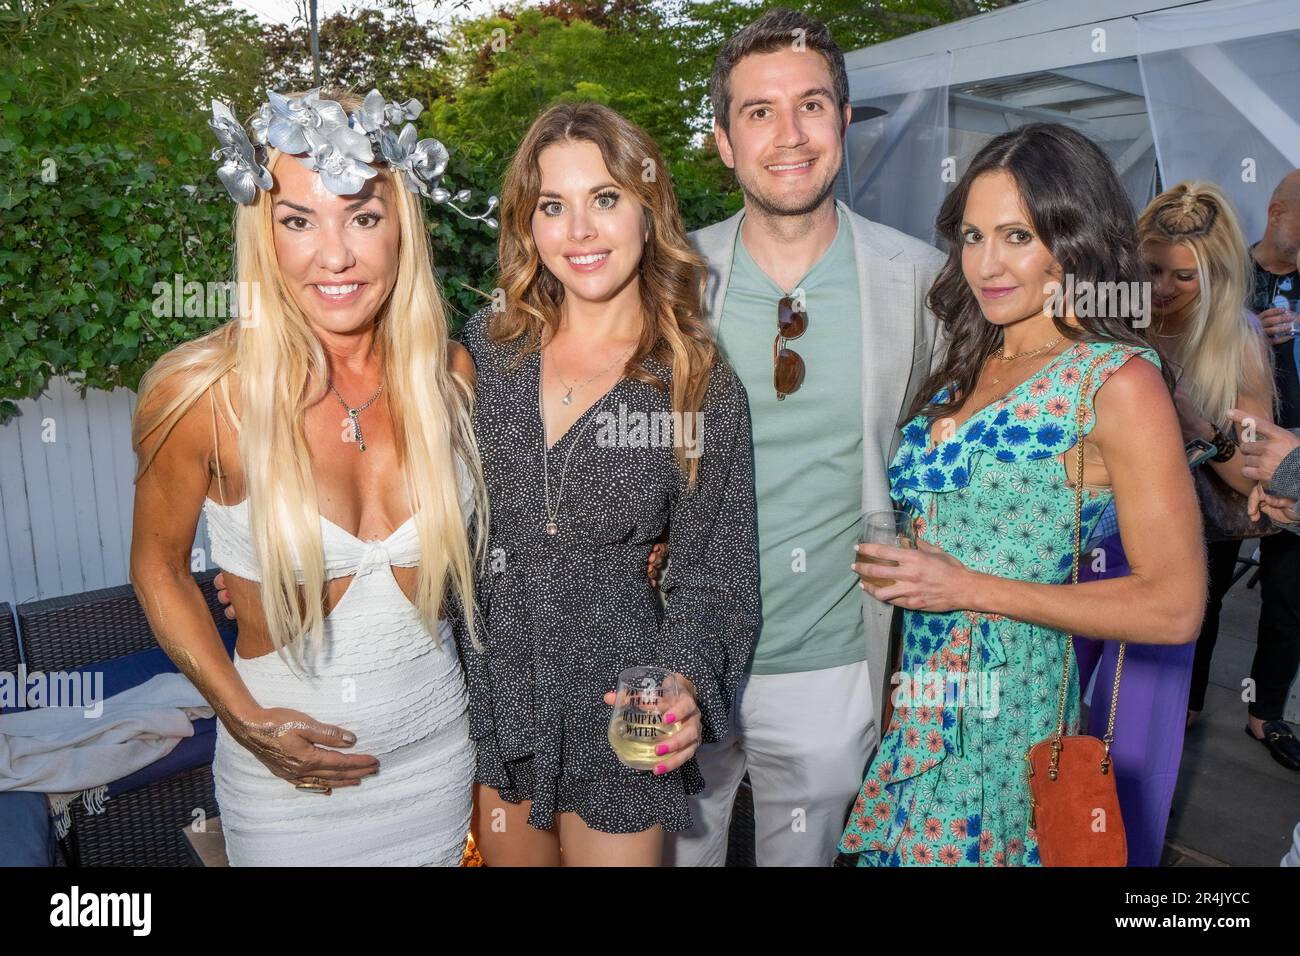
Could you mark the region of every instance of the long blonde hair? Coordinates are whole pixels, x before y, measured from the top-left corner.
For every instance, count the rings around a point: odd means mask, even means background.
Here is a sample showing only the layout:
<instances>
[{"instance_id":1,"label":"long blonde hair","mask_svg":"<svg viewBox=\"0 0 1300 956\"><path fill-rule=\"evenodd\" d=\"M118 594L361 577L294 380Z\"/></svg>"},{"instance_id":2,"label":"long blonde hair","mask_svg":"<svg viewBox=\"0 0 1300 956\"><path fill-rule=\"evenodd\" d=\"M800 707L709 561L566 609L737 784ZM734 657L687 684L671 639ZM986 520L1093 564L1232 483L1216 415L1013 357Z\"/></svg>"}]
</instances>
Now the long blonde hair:
<instances>
[{"instance_id":1,"label":"long blonde hair","mask_svg":"<svg viewBox=\"0 0 1300 956\"><path fill-rule=\"evenodd\" d=\"M564 287L543 265L532 235L532 218L542 188L538 157L547 146L571 140L596 144L614 181L637 200L645 212L649 233L639 266L639 292L644 317L640 342L625 366L625 375L662 388L663 382L640 365L647 354L672 368L671 403L674 412L699 412L718 353L701 308L706 263L689 244L666 166L654 141L647 133L612 109L598 103L576 102L553 105L535 120L514 155L503 183L499 248L500 283L505 293L506 310L492 313L488 333L496 342L522 340L521 356L540 350L558 331ZM690 488L695 486L699 458L686 456L684 442L674 441L674 452ZM644 176L647 166L655 175Z\"/></svg>"},{"instance_id":2,"label":"long blonde hair","mask_svg":"<svg viewBox=\"0 0 1300 956\"><path fill-rule=\"evenodd\" d=\"M302 635L317 643L323 636L323 602L327 592L320 516L304 423L306 409L325 395L328 369L324 350L285 286L274 248L271 193L259 189L254 204L238 207L235 218L235 277L238 289L255 289L250 312L162 356L142 378L132 437L138 458L137 483L176 423L207 390L220 387L224 413L238 432L238 448L246 480L251 538L260 571L260 594L270 638L278 652ZM413 508L421 555L415 604L437 643L439 613L445 596L458 600L475 647L474 551L485 542L487 500L470 417L472 388L450 370L448 329L420 199L385 165L376 164L393 200L401 236L395 286L375 319L375 346L394 430L397 453ZM457 456L464 462L473 486L475 520L468 534L461 506ZM360 107L360 98L350 92L324 91L321 96L336 100L349 112ZM227 378L231 370L237 371L242 420L231 407ZM278 163L294 160L271 147L266 165L273 174ZM307 601L299 600L296 565L300 563Z\"/></svg>"},{"instance_id":3,"label":"long blonde hair","mask_svg":"<svg viewBox=\"0 0 1300 956\"><path fill-rule=\"evenodd\" d=\"M1203 416L1221 428L1228 427L1227 411L1245 394L1273 396L1271 353L1260 329L1245 309L1249 279L1249 255L1239 221L1227 196L1213 183L1186 180L1161 193L1145 208L1138 220L1139 240L1144 243L1152 241L1187 247L1195 258L1200 292L1183 330L1160 349L1180 370L1179 381Z\"/></svg>"}]
</instances>

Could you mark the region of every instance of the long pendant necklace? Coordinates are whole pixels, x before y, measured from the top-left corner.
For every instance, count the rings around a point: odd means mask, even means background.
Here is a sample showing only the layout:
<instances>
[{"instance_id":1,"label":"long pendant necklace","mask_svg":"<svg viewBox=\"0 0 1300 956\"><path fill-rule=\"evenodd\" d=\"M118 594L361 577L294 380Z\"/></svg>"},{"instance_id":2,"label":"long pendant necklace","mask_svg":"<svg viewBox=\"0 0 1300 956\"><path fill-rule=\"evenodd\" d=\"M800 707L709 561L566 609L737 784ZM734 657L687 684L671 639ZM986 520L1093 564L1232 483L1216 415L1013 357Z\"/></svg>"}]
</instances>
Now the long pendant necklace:
<instances>
[{"instance_id":1,"label":"long pendant necklace","mask_svg":"<svg viewBox=\"0 0 1300 956\"><path fill-rule=\"evenodd\" d=\"M329 386L340 402L350 419L354 436L360 452L364 452L366 448L359 420L359 413L369 407L379 396L383 390L382 383L375 393L363 404L354 408L349 406L330 380Z\"/></svg>"},{"instance_id":2,"label":"long pendant necklace","mask_svg":"<svg viewBox=\"0 0 1300 956\"><path fill-rule=\"evenodd\" d=\"M558 518L569 461L583 434L595 416L588 417L575 437L564 459L555 505L552 509L549 490L549 448L543 399L544 357L543 353L539 351L538 388L538 409L542 427L542 451L546 521L543 526L545 533L552 536L558 534ZM613 387L595 404L597 409L605 402ZM570 403L568 395L561 400L566 404Z\"/></svg>"}]
</instances>

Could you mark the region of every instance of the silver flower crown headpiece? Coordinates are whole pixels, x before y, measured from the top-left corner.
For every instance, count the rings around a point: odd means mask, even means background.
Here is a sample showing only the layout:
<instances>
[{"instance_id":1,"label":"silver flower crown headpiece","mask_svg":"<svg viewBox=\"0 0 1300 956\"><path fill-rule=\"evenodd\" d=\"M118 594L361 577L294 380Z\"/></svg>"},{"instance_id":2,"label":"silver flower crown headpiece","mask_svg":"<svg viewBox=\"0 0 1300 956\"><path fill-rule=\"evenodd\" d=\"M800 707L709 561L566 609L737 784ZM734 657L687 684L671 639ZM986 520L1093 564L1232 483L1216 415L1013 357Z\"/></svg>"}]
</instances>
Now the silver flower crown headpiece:
<instances>
[{"instance_id":1,"label":"silver flower crown headpiece","mask_svg":"<svg viewBox=\"0 0 1300 956\"><path fill-rule=\"evenodd\" d=\"M360 191L368 180L379 174L371 163L377 160L401 172L407 189L453 209L468 220L485 222L492 229L499 224L490 214L498 202L497 196L489 196L487 209L473 216L460 206L471 197L468 188L453 193L440 183L449 158L447 148L435 138L417 139L417 129L412 123L424 109L418 100L386 101L377 89L369 91L360 108L349 116L337 101L321 99L319 87L294 98L267 90L268 98L251 121L252 140L227 105L213 99L210 126L221 145L210 158L222 161L217 173L233 200L244 205L254 202L257 189L270 190L274 181L264 165L268 145L294 155L306 167L319 173L323 187L337 195L351 195Z\"/></svg>"}]
</instances>

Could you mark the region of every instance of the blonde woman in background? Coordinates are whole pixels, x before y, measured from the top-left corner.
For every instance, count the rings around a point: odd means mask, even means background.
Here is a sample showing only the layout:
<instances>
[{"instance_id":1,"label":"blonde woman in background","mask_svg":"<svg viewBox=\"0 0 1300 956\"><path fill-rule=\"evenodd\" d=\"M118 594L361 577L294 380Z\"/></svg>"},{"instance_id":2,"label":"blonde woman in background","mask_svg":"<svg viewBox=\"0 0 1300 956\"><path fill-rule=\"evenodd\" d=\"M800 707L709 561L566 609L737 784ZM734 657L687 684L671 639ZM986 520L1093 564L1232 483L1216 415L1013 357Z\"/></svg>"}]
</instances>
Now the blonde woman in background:
<instances>
[{"instance_id":1,"label":"blonde woman in background","mask_svg":"<svg viewBox=\"0 0 1300 956\"><path fill-rule=\"evenodd\" d=\"M1219 454L1197 468L1211 472L1197 479L1206 526L1209 578L1209 600L1192 667L1186 723L1189 728L1203 707L1223 597L1230 588L1237 555L1246 523L1245 502L1225 510L1224 486L1247 497L1256 482L1242 474L1246 458L1237 452L1228 413L1234 407L1263 422L1273 421L1274 395L1271 353L1255 318L1244 306L1249 292L1248 251L1238 219L1226 195L1214 184L1192 181L1177 184L1154 199L1139 218L1139 233L1153 288L1152 342L1178 373L1176 400L1185 440L1202 439L1215 445ZM1260 737L1259 720L1251 715L1248 730ZM1218 516L1234 514L1241 512L1225 526Z\"/></svg>"},{"instance_id":2,"label":"blonde woman in background","mask_svg":"<svg viewBox=\"0 0 1300 956\"><path fill-rule=\"evenodd\" d=\"M275 148L274 124L263 168L228 110L212 126L232 151L221 177L241 205L235 221L236 280L255 291L252 312L166 354L141 382L133 438L138 457L131 578L160 644L214 707L220 725L213 768L227 850L232 865L453 864L460 862L470 819L474 752L467 721L466 687L448 620L441 615L444 599L458 599L472 618L472 541L466 515L476 513L479 541L484 519L483 487L469 418L473 368L461 346L450 343L419 199L392 166L365 167L338 158L355 147L356 130L329 128L335 104L352 113L363 101L352 94L273 95L261 118L279 122L280 143L301 134L285 124L309 120L301 127L332 138L312 140L304 159ZM223 648L189 566L200 512L206 515L213 559L223 570L241 624L233 662ZM245 198L238 197L226 174L244 178Z\"/></svg>"}]
</instances>

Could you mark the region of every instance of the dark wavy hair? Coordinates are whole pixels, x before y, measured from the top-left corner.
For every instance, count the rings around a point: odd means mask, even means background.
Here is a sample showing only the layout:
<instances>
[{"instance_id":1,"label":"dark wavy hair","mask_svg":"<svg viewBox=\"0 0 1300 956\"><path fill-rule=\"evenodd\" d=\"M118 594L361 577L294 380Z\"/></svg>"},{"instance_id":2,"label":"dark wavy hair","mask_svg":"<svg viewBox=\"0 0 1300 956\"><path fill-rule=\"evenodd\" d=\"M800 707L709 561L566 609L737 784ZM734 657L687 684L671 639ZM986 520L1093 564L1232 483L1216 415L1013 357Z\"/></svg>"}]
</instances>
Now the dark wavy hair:
<instances>
[{"instance_id":1,"label":"dark wavy hair","mask_svg":"<svg viewBox=\"0 0 1300 956\"><path fill-rule=\"evenodd\" d=\"M1130 283L1146 281L1146 271L1140 255L1134 210L1108 158L1089 138L1067 126L1051 123L1032 123L999 135L981 149L944 202L936 221L937 231L948 243L949 254L926 298L950 342L941 366L922 385L903 421L921 413L934 418L958 408L973 388L987 358L1002 344L1002 327L987 321L963 273L961 225L971 185L983 174L1004 170L1013 177L1034 230L1054 257L1058 282L1072 274L1075 283ZM1149 347L1149 341L1125 316L1077 316L1078 328L1064 323L1059 315L1053 319L1059 334L1078 342L1114 341ZM1172 394L1174 380L1172 370L1166 364L1162 372ZM951 389L945 402L929 400L944 387Z\"/></svg>"}]
</instances>

